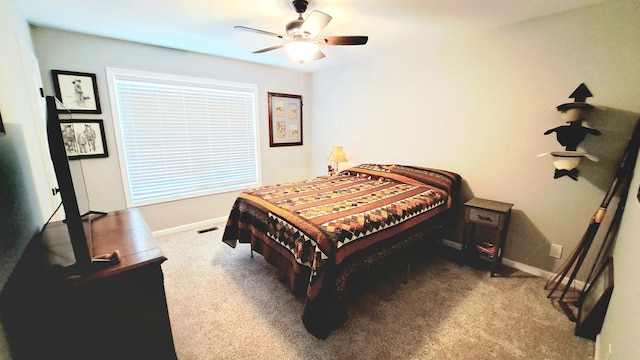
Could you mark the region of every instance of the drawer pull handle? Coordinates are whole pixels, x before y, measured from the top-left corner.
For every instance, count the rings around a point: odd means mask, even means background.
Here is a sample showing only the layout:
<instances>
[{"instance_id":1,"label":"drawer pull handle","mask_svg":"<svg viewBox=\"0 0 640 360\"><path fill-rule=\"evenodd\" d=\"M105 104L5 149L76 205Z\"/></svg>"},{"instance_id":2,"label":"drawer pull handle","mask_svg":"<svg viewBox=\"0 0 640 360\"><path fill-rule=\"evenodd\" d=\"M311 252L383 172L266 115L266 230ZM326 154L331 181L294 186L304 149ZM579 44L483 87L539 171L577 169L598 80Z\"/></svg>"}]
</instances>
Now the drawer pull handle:
<instances>
[{"instance_id":1,"label":"drawer pull handle","mask_svg":"<svg viewBox=\"0 0 640 360\"><path fill-rule=\"evenodd\" d=\"M492 220L492 218L487 216L479 215L478 214L478 218L481 220L491 222Z\"/></svg>"}]
</instances>

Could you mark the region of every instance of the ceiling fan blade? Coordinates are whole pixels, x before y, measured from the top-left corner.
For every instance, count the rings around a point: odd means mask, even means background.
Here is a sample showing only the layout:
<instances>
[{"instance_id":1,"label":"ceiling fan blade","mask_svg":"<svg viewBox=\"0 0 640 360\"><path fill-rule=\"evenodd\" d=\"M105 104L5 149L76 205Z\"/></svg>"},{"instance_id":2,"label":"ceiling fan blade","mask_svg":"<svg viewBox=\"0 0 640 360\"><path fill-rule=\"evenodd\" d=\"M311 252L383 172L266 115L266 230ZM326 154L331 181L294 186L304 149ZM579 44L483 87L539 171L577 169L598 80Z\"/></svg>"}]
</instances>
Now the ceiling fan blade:
<instances>
[{"instance_id":1,"label":"ceiling fan blade","mask_svg":"<svg viewBox=\"0 0 640 360\"><path fill-rule=\"evenodd\" d=\"M332 37L327 37L319 40L320 44L331 45L362 45L366 44L368 40L368 36L334 36Z\"/></svg>"},{"instance_id":2,"label":"ceiling fan blade","mask_svg":"<svg viewBox=\"0 0 640 360\"><path fill-rule=\"evenodd\" d=\"M312 61L319 60L325 57L325 55L321 50L317 50L315 54L311 59L310 61Z\"/></svg>"},{"instance_id":3,"label":"ceiling fan blade","mask_svg":"<svg viewBox=\"0 0 640 360\"><path fill-rule=\"evenodd\" d=\"M272 46L267 48L261 49L253 52L254 54L267 52L270 51L281 48L285 45L275 45L277 46Z\"/></svg>"},{"instance_id":4,"label":"ceiling fan blade","mask_svg":"<svg viewBox=\"0 0 640 360\"><path fill-rule=\"evenodd\" d=\"M243 26L234 26L234 29L242 30L256 33L281 38L283 38L283 35L267 31L257 29Z\"/></svg>"},{"instance_id":5,"label":"ceiling fan blade","mask_svg":"<svg viewBox=\"0 0 640 360\"><path fill-rule=\"evenodd\" d=\"M322 30L327 26L332 19L330 15L320 11L314 10L309 15L302 24L299 31L303 34L308 33L310 37L314 37Z\"/></svg>"}]
</instances>

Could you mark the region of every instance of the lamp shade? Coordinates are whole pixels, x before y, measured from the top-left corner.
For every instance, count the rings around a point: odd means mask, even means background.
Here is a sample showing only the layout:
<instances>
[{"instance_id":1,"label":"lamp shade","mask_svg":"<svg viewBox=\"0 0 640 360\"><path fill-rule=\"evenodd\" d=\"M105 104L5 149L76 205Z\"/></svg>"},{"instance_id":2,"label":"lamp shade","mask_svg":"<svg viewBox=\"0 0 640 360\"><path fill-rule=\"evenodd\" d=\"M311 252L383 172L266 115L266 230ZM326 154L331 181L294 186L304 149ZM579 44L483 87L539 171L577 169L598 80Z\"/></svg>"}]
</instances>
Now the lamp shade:
<instances>
[{"instance_id":1,"label":"lamp shade","mask_svg":"<svg viewBox=\"0 0 640 360\"><path fill-rule=\"evenodd\" d=\"M334 163L347 162L348 160L346 157L342 146L334 146L328 159L327 160Z\"/></svg>"},{"instance_id":2,"label":"lamp shade","mask_svg":"<svg viewBox=\"0 0 640 360\"><path fill-rule=\"evenodd\" d=\"M319 49L319 46L315 43L310 41L304 40L294 40L284 45L285 50L292 60L297 62L302 63L312 60L314 56Z\"/></svg>"}]
</instances>

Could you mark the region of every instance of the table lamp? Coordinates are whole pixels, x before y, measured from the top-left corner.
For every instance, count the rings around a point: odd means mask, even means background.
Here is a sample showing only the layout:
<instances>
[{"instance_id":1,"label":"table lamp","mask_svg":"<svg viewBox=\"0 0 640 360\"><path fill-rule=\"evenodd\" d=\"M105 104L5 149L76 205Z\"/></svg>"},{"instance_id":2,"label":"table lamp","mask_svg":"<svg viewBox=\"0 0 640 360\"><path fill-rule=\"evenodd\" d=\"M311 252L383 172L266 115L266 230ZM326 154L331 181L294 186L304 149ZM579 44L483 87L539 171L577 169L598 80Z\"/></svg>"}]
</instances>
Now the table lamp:
<instances>
[{"instance_id":1,"label":"table lamp","mask_svg":"<svg viewBox=\"0 0 640 360\"><path fill-rule=\"evenodd\" d=\"M347 162L348 160L346 157L342 146L334 146L332 150L330 155L326 161L333 163L328 166L329 175L335 175L338 171L338 163L343 162Z\"/></svg>"}]
</instances>

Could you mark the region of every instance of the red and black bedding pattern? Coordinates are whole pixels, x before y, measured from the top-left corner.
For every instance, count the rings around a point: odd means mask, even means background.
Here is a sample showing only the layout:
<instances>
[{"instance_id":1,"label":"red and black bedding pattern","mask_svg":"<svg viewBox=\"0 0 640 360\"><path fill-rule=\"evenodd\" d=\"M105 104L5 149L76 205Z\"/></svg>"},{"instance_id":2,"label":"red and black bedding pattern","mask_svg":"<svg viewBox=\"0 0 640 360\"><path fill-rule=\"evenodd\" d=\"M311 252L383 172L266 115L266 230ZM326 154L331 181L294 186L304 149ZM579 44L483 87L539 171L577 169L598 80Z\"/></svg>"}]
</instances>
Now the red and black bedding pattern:
<instances>
[{"instance_id":1,"label":"red and black bedding pattern","mask_svg":"<svg viewBox=\"0 0 640 360\"><path fill-rule=\"evenodd\" d=\"M345 170L333 177L320 177L304 181L260 187L241 193L233 206L222 240L234 248L238 239L242 242L248 242L242 232L251 232L253 237L279 244L275 249L296 262L295 266L309 268L311 273L306 293L307 301L313 302L325 290L324 283L328 273L352 255L363 251L393 236L418 225L451 207L460 182L460 176L448 171L410 166L365 164Z\"/></svg>"}]
</instances>

